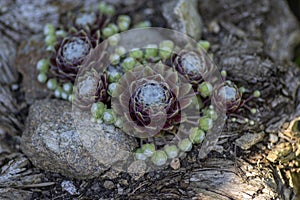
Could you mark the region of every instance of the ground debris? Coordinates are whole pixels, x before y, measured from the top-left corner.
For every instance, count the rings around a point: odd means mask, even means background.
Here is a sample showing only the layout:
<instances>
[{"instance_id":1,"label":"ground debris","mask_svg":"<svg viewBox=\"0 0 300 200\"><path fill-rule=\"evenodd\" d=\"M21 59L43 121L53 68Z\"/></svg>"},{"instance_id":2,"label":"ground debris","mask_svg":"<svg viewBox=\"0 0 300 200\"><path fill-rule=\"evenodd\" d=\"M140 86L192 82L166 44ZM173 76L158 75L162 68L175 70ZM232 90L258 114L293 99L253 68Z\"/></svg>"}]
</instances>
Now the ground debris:
<instances>
[{"instance_id":1,"label":"ground debris","mask_svg":"<svg viewBox=\"0 0 300 200\"><path fill-rule=\"evenodd\" d=\"M264 139L265 133L263 132L259 132L261 133L247 133L239 138L235 141L236 145L240 147L244 150L247 150L251 148L251 147L259 142L260 142Z\"/></svg>"},{"instance_id":2,"label":"ground debris","mask_svg":"<svg viewBox=\"0 0 300 200\"><path fill-rule=\"evenodd\" d=\"M39 171L35 169L31 169L29 161L24 155L17 153L10 156L12 157L8 156L6 157L11 159L6 163L2 163L1 169L0 180L0 187L8 187L23 188L47 186L49 185L49 183L45 184L42 183L42 179L44 176L43 174L38 172Z\"/></svg>"}]
</instances>

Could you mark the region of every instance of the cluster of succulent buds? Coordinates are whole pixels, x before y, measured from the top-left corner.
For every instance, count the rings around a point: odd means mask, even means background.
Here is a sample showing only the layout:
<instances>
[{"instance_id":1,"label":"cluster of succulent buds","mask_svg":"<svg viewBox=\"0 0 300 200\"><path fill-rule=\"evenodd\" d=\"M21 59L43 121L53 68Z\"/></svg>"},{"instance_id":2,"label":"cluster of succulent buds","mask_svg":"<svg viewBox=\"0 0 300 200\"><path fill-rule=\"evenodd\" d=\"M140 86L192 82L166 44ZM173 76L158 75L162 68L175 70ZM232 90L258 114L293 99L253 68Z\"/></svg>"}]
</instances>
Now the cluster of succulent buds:
<instances>
[{"instance_id":1,"label":"cluster of succulent buds","mask_svg":"<svg viewBox=\"0 0 300 200\"><path fill-rule=\"evenodd\" d=\"M38 81L46 84L49 89L53 91L56 97L68 100L81 109L90 110L93 123L105 123L119 128L139 141L140 145L134 153L134 158L159 166L163 166L171 160L181 157L186 152L191 151L194 145L201 144L214 125L219 116L217 111L226 108L225 112L234 115L241 107L247 107L245 103L252 98L242 99L243 90L237 88L232 82L227 81L217 86L210 79L215 69L210 57L206 54L210 47L210 43L202 40L198 42L196 48L187 48L183 50L172 40L168 39L155 43L151 43L142 48L134 48L128 49L120 44L121 36L120 32L133 28L141 28L151 26L148 21L141 22L133 26L130 17L126 15L112 16L115 12L115 8L105 3L100 3L96 11L80 11L80 13L68 15L66 27L57 28L50 24L46 24L44 32L47 49L52 55L48 58L42 59L36 64L39 72ZM109 53L104 50L97 53L96 48L102 42L109 46ZM253 97L259 97L259 91L254 91ZM109 64L105 66L103 60L108 60ZM257 110L251 109L252 114ZM113 23L112 19L117 19Z\"/></svg>"},{"instance_id":2,"label":"cluster of succulent buds","mask_svg":"<svg viewBox=\"0 0 300 200\"><path fill-rule=\"evenodd\" d=\"M49 90L52 90L55 97L71 101L74 99L73 90L74 83L79 70L84 60L91 50L104 40L113 35L116 35L115 37L110 37L110 44L116 43L118 39L117 33L128 30L129 28L136 27L147 27L151 25L149 21L143 21L134 25L132 25L130 16L124 15L115 16L116 11L114 7L104 2L101 2L91 10L83 9L75 13L69 13L65 16L62 17L62 21L60 26L56 27L52 24L46 24L44 28L45 42L46 49L49 53L49 57L39 60L36 67L37 67L38 73L37 80L41 83L45 84ZM104 76L97 92L96 93L101 96L94 97L95 102L99 100L104 102L107 100L106 96L106 92L102 93L108 83L106 77Z\"/></svg>"},{"instance_id":3,"label":"cluster of succulent buds","mask_svg":"<svg viewBox=\"0 0 300 200\"><path fill-rule=\"evenodd\" d=\"M213 127L215 122L218 118L217 110L225 109L226 113L234 115L243 107L247 107L245 103L253 97L259 97L260 93L256 90L248 100L242 100L243 88L238 89L232 81L225 81L216 87L208 80L213 68L210 58L205 54L209 47L209 41L198 41L198 49L188 51L179 49L172 40L164 40L156 44L149 44L142 48L127 49L119 44L120 37L118 34L108 38L110 45L115 47L113 52L109 56L109 64L101 74L90 72L96 75L94 80L98 83L102 75L107 76L108 86L102 87L108 98L104 101L96 101L91 105L92 121L113 125L121 129L126 133L138 139L140 143L134 154L135 159L144 161L157 166L162 166L179 157L192 149L194 145L200 144ZM200 111L195 115L189 116L185 109L190 109ZM163 143L156 141L165 138ZM83 80L87 80L87 76L83 76ZM95 75L87 75L92 78ZM81 84L79 80L77 87ZM253 114L254 109L250 109Z\"/></svg>"},{"instance_id":4,"label":"cluster of succulent buds","mask_svg":"<svg viewBox=\"0 0 300 200\"><path fill-rule=\"evenodd\" d=\"M213 124L213 119L209 113L211 112L215 114L215 110L208 108L206 113L207 115L203 115L198 121L198 125L189 129L189 130L185 132L185 137L178 137L172 142L162 146L163 147L158 147L153 143L149 142L141 145L141 147L136 150L135 154L135 158L139 160L150 161L156 166L160 166L164 165L168 163L174 159L179 157L185 153L191 151L194 145L201 144L205 138L207 132L212 128Z\"/></svg>"},{"instance_id":5,"label":"cluster of succulent buds","mask_svg":"<svg viewBox=\"0 0 300 200\"><path fill-rule=\"evenodd\" d=\"M114 43L116 49L109 56L110 65L104 70L108 77L108 87L107 91L111 99L109 104L98 102L92 104L91 111L94 122L112 124L121 129L128 134L137 138L141 141L141 145L134 153L136 159L151 163L157 166L161 166L191 150L193 145L201 143L205 138L206 133L212 128L214 122L218 116L211 104L199 106L199 100L210 98L213 88L212 84L202 79L196 82L191 75L189 79L182 69L188 69L191 65L195 65L196 71L198 66L204 64L210 66L206 63L201 63L201 51L181 52L178 55L173 53L176 46L172 40L164 40L156 44L149 44L142 48L127 49ZM183 111L187 108L197 110L201 109L202 114L190 117ZM154 141L164 136L173 138L163 144L159 145ZM192 62L188 61L178 64L180 54L184 59L192 59ZM179 126L184 123L193 125L179 130ZM210 43L202 41L197 44L205 44L207 49ZM195 97L193 102L191 97ZM197 86L195 90L193 86ZM203 47L199 46L203 50Z\"/></svg>"}]
</instances>

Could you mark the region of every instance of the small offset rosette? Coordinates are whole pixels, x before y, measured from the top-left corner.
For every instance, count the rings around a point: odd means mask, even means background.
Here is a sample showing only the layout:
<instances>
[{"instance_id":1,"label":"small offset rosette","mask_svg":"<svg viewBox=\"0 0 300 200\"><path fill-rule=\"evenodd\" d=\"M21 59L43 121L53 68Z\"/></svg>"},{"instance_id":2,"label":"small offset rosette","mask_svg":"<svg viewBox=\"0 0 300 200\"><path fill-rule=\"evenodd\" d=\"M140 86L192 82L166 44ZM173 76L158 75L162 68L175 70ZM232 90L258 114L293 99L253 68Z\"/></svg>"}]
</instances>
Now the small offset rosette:
<instances>
[{"instance_id":1,"label":"small offset rosette","mask_svg":"<svg viewBox=\"0 0 300 200\"><path fill-rule=\"evenodd\" d=\"M74 95L75 97L73 101L73 105L85 111L90 109L93 103L97 102L101 102L105 103L109 102L110 98L108 94L108 76L105 70L102 70L105 68L104 64L96 60L103 60L108 59L108 54L104 48L100 51L95 51L87 56L87 58L84 63L80 66L85 69L79 71L75 84L74 91ZM106 47L108 45L104 42L102 47ZM97 54L94 53L97 52Z\"/></svg>"},{"instance_id":2,"label":"small offset rosette","mask_svg":"<svg viewBox=\"0 0 300 200\"><path fill-rule=\"evenodd\" d=\"M198 49L190 47L188 47L185 49L180 51L176 54L173 57L173 65L176 70L181 74L186 77L186 78L192 85L197 87L197 85L205 81L205 80L209 80L211 74L212 75L213 69L214 71L214 66L212 62L207 54L204 49L198 48Z\"/></svg>"}]
</instances>

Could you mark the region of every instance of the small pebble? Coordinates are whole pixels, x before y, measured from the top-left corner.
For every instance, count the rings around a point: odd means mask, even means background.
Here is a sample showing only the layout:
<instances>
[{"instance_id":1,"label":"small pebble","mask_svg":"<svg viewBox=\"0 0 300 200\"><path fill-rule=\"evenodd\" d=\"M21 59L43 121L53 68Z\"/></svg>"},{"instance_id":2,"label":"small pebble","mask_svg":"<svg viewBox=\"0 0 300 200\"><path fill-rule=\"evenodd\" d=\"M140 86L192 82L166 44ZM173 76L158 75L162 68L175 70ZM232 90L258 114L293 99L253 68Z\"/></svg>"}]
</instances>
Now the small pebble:
<instances>
[{"instance_id":1,"label":"small pebble","mask_svg":"<svg viewBox=\"0 0 300 200\"><path fill-rule=\"evenodd\" d=\"M208 28L209 32L215 33L215 34L219 33L221 29L220 26L217 21L213 20L215 21L212 21L209 23Z\"/></svg>"},{"instance_id":2,"label":"small pebble","mask_svg":"<svg viewBox=\"0 0 300 200\"><path fill-rule=\"evenodd\" d=\"M70 194L73 195L77 195L79 194L75 186L72 181L66 181L66 180L62 182L61 185L62 189L66 191Z\"/></svg>"},{"instance_id":3,"label":"small pebble","mask_svg":"<svg viewBox=\"0 0 300 200\"><path fill-rule=\"evenodd\" d=\"M124 189L118 184L117 183L118 193L120 195L122 195L124 191Z\"/></svg>"},{"instance_id":4,"label":"small pebble","mask_svg":"<svg viewBox=\"0 0 300 200\"><path fill-rule=\"evenodd\" d=\"M112 190L110 189L114 189L115 186L113 182L111 181L106 180L105 182L104 180L104 185L103 183L104 188L108 189Z\"/></svg>"},{"instance_id":5,"label":"small pebble","mask_svg":"<svg viewBox=\"0 0 300 200\"><path fill-rule=\"evenodd\" d=\"M128 172L133 179L136 180L137 180L145 174L147 170L147 166L145 162L146 161L139 160L135 160L137 161L132 162L130 166L128 168Z\"/></svg>"},{"instance_id":6,"label":"small pebble","mask_svg":"<svg viewBox=\"0 0 300 200\"><path fill-rule=\"evenodd\" d=\"M179 158L176 158L172 159L172 161L170 163L171 168L175 170L179 169L180 167L180 162Z\"/></svg>"},{"instance_id":7,"label":"small pebble","mask_svg":"<svg viewBox=\"0 0 300 200\"><path fill-rule=\"evenodd\" d=\"M274 134L270 133L272 134L269 134L269 139L270 143L274 143L273 144L277 142L278 140L278 136Z\"/></svg>"}]
</instances>

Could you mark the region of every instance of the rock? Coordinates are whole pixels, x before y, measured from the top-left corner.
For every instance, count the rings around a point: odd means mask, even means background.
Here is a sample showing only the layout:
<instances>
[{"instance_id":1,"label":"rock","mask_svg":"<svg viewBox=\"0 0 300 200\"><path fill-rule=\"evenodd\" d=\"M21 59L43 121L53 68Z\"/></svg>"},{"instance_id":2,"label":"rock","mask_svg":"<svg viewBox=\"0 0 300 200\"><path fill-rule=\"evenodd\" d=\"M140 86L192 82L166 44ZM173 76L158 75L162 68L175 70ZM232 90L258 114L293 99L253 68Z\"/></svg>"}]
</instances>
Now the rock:
<instances>
[{"instance_id":1,"label":"rock","mask_svg":"<svg viewBox=\"0 0 300 200\"><path fill-rule=\"evenodd\" d=\"M265 132L262 132L258 133L247 133L239 138L235 141L236 145L242 148L242 149L247 150L249 149L254 145L263 140L265 134L263 133Z\"/></svg>"},{"instance_id":2,"label":"rock","mask_svg":"<svg viewBox=\"0 0 300 200\"><path fill-rule=\"evenodd\" d=\"M117 6L121 4L125 6L132 6L138 3L140 1L138 0L103 0L106 2L112 5L116 5Z\"/></svg>"},{"instance_id":3,"label":"rock","mask_svg":"<svg viewBox=\"0 0 300 200\"><path fill-rule=\"evenodd\" d=\"M22 40L26 40L28 36L34 34L42 32L45 24L48 23L52 23L57 24L59 17L58 6L48 3L48 0L35 1L25 0L26 1L20 0L5 2L1 1L0 6L2 8L0 14L1 14L0 23L0 31L3 32L10 37L13 41L20 42Z\"/></svg>"},{"instance_id":4,"label":"rock","mask_svg":"<svg viewBox=\"0 0 300 200\"><path fill-rule=\"evenodd\" d=\"M97 177L109 168L112 161L122 163L122 160L128 158L123 155L126 151L131 151L136 145L135 140L129 137L123 133L107 127L103 128L101 124L91 124L91 116L86 116L80 121L88 126L92 126L97 129L90 128L85 130L85 132L81 132L78 124L74 123L71 106L69 102L58 100L42 100L36 102L31 106L26 124L26 127L22 137L21 146L22 150L29 158L36 167L49 171L59 173L72 178L83 179L87 179ZM86 146L88 142L92 146Z\"/></svg>"},{"instance_id":5,"label":"rock","mask_svg":"<svg viewBox=\"0 0 300 200\"><path fill-rule=\"evenodd\" d=\"M115 186L113 182L108 180L106 180L105 182L104 180L103 186L104 188L108 189L112 190L111 189L115 188Z\"/></svg>"},{"instance_id":6,"label":"rock","mask_svg":"<svg viewBox=\"0 0 300 200\"><path fill-rule=\"evenodd\" d=\"M147 171L147 163L146 165L145 161L139 160L135 160L137 161L132 162L130 166L128 168L128 172L134 180L137 180L143 176Z\"/></svg>"},{"instance_id":7,"label":"rock","mask_svg":"<svg viewBox=\"0 0 300 200\"><path fill-rule=\"evenodd\" d=\"M273 144L277 142L279 138L277 138L279 137L275 134L270 133L269 136L269 142Z\"/></svg>"},{"instance_id":8,"label":"rock","mask_svg":"<svg viewBox=\"0 0 300 200\"><path fill-rule=\"evenodd\" d=\"M114 169L121 171L127 171L126 165L130 164L131 160L132 152L137 146L135 138L128 135L122 132L114 126L100 123L96 123L91 121L92 116L89 110L84 112L84 111L74 108L73 109L73 114L74 122L76 126L76 130L78 131L80 139L82 143L86 148L92 156L102 163L108 165L113 166Z\"/></svg>"},{"instance_id":9,"label":"rock","mask_svg":"<svg viewBox=\"0 0 300 200\"><path fill-rule=\"evenodd\" d=\"M117 184L117 191L119 195L122 195L124 192L124 188L121 187L120 184Z\"/></svg>"},{"instance_id":10,"label":"rock","mask_svg":"<svg viewBox=\"0 0 300 200\"><path fill-rule=\"evenodd\" d=\"M175 170L179 169L180 167L180 160L178 158L174 158L174 160L173 158L170 164L171 168Z\"/></svg>"},{"instance_id":11,"label":"rock","mask_svg":"<svg viewBox=\"0 0 300 200\"><path fill-rule=\"evenodd\" d=\"M230 0L226 1L226 6L225 6L217 0L203 0L199 2L200 8L200 13L205 15L207 21L215 21L220 22L222 27L233 36L237 36L244 39L263 42L263 47L256 50L255 54L259 54L263 48L265 54L271 57L272 59L281 61L286 60L292 60L294 48L300 43L300 32L299 25L289 8L286 1L277 1L275 2L267 0L252 0L240 2L236 2L235 0ZM254 43L250 45L254 48ZM242 32L243 34L238 34Z\"/></svg>"},{"instance_id":12,"label":"rock","mask_svg":"<svg viewBox=\"0 0 300 200\"><path fill-rule=\"evenodd\" d=\"M179 31L188 35L192 37L193 39L198 40L201 38L202 28L203 25L201 17L198 12L197 9L197 1L195 0L188 0L190 1L182 0L176 0L172 1L168 1L162 5L162 13L168 24L172 29Z\"/></svg>"},{"instance_id":13,"label":"rock","mask_svg":"<svg viewBox=\"0 0 300 200\"><path fill-rule=\"evenodd\" d=\"M21 42L22 40L26 40L29 35L38 34L42 32L45 24L47 23L51 23L55 25L58 25L60 14L65 13L81 6L91 7L92 4L95 4L95 0L82 3L84 2L77 0L53 1L45 0L35 1L25 0L18 0L14 1L0 1L0 32L2 32L10 38L15 42Z\"/></svg>"},{"instance_id":14,"label":"rock","mask_svg":"<svg viewBox=\"0 0 300 200\"><path fill-rule=\"evenodd\" d=\"M300 40L300 28L297 20L289 8L286 1L274 1L270 6L271 8L269 13L266 17L268 24L265 28L264 37L265 45L265 49L271 58L282 61L285 60L289 60L293 59L294 54L293 52L295 47L299 44Z\"/></svg>"},{"instance_id":15,"label":"rock","mask_svg":"<svg viewBox=\"0 0 300 200\"><path fill-rule=\"evenodd\" d=\"M69 194L74 195L79 195L79 192L78 192L76 187L72 181L69 181L65 180L63 181L62 181L61 185L62 189L68 192Z\"/></svg>"}]
</instances>

